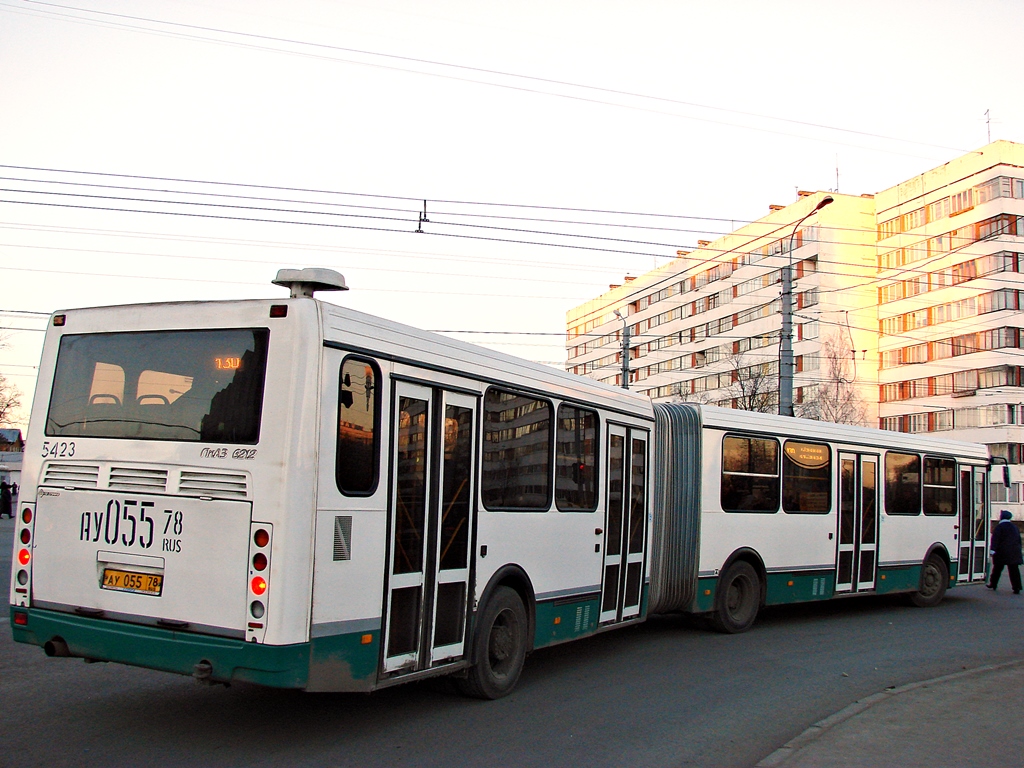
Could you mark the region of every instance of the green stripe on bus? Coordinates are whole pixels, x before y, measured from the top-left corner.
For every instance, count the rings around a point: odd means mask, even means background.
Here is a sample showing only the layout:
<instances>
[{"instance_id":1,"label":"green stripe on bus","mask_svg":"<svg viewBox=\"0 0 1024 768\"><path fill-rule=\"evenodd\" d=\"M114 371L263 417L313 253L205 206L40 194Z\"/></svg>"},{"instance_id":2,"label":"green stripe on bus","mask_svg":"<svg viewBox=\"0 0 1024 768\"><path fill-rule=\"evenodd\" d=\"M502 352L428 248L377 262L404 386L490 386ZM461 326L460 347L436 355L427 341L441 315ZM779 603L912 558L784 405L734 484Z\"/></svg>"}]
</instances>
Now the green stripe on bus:
<instances>
[{"instance_id":1,"label":"green stripe on bus","mask_svg":"<svg viewBox=\"0 0 1024 768\"><path fill-rule=\"evenodd\" d=\"M534 647L539 648L574 639L592 633L596 630L600 612L600 600L595 597L575 602L549 601L536 603L535 612L536 625L535 630Z\"/></svg>"},{"instance_id":2,"label":"green stripe on bus","mask_svg":"<svg viewBox=\"0 0 1024 768\"><path fill-rule=\"evenodd\" d=\"M371 691L375 685L378 666L380 631L370 631L317 637L313 638L309 672L308 687L312 690L357 691Z\"/></svg>"},{"instance_id":3,"label":"green stripe on bus","mask_svg":"<svg viewBox=\"0 0 1024 768\"><path fill-rule=\"evenodd\" d=\"M697 579L697 593L694 602L693 613L705 613L714 610L715 598L715 591L717 587L718 577L706 577Z\"/></svg>"},{"instance_id":4,"label":"green stripe on bus","mask_svg":"<svg viewBox=\"0 0 1024 768\"><path fill-rule=\"evenodd\" d=\"M921 571L922 565L912 565L880 568L876 578L876 593L882 594L897 592L917 591L920 585Z\"/></svg>"},{"instance_id":5,"label":"green stripe on bus","mask_svg":"<svg viewBox=\"0 0 1024 768\"><path fill-rule=\"evenodd\" d=\"M11 606L11 624L15 641L40 646L54 637L62 638L74 656L110 661L192 676L195 664L205 661L212 665L212 679L219 681L245 681L278 688L302 688L306 685L310 656L310 643L279 646L248 643L241 640L202 635L73 615L38 609L25 609ZM27 625L14 624L14 613L28 613Z\"/></svg>"},{"instance_id":6,"label":"green stripe on bus","mask_svg":"<svg viewBox=\"0 0 1024 768\"><path fill-rule=\"evenodd\" d=\"M777 605L822 600L832 598L834 591L834 571L817 571L808 573L769 573L767 577L765 605Z\"/></svg>"}]
</instances>

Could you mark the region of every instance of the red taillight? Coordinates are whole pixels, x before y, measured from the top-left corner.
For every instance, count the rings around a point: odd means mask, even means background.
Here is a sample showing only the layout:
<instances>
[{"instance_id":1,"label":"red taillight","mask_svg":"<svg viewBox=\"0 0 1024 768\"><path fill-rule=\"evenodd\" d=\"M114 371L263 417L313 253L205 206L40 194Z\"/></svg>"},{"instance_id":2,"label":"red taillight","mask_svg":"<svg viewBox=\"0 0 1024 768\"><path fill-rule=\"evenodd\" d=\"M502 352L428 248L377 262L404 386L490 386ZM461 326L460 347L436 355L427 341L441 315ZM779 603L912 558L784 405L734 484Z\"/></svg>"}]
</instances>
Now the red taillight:
<instances>
[{"instance_id":1,"label":"red taillight","mask_svg":"<svg viewBox=\"0 0 1024 768\"><path fill-rule=\"evenodd\" d=\"M23 529L20 535L20 539L23 544L28 544L30 540L31 536L29 529Z\"/></svg>"},{"instance_id":2,"label":"red taillight","mask_svg":"<svg viewBox=\"0 0 1024 768\"><path fill-rule=\"evenodd\" d=\"M269 315L272 318L283 318L287 316L288 309L287 305L271 305Z\"/></svg>"},{"instance_id":3,"label":"red taillight","mask_svg":"<svg viewBox=\"0 0 1024 768\"><path fill-rule=\"evenodd\" d=\"M29 508L24 508L22 514L22 519L24 524L29 524L32 519L32 510Z\"/></svg>"},{"instance_id":4,"label":"red taillight","mask_svg":"<svg viewBox=\"0 0 1024 768\"><path fill-rule=\"evenodd\" d=\"M18 560L21 565L27 565L32 557L27 549L21 549L18 554Z\"/></svg>"},{"instance_id":5,"label":"red taillight","mask_svg":"<svg viewBox=\"0 0 1024 768\"><path fill-rule=\"evenodd\" d=\"M256 576L251 581L251 589L254 594L258 596L264 594L267 588L267 582L262 576Z\"/></svg>"},{"instance_id":6,"label":"red taillight","mask_svg":"<svg viewBox=\"0 0 1024 768\"><path fill-rule=\"evenodd\" d=\"M265 529L258 529L254 535L254 542L257 547L265 547L269 543L270 535Z\"/></svg>"},{"instance_id":7,"label":"red taillight","mask_svg":"<svg viewBox=\"0 0 1024 768\"><path fill-rule=\"evenodd\" d=\"M267 558L263 553L257 553L253 559L253 566L254 570L258 571L262 571L266 569L268 563Z\"/></svg>"},{"instance_id":8,"label":"red taillight","mask_svg":"<svg viewBox=\"0 0 1024 768\"><path fill-rule=\"evenodd\" d=\"M15 612L13 621L15 625L23 626L27 626L28 622L28 614L20 612Z\"/></svg>"}]
</instances>

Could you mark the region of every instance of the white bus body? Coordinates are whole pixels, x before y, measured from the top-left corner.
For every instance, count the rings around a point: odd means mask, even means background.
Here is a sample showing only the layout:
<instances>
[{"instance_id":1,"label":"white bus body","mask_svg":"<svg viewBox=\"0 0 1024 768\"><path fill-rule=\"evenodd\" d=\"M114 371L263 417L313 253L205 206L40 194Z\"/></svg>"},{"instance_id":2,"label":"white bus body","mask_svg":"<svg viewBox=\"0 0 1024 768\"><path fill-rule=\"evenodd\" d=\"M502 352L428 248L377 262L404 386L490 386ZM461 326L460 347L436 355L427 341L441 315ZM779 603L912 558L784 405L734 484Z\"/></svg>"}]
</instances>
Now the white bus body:
<instances>
[{"instance_id":1,"label":"white bus body","mask_svg":"<svg viewBox=\"0 0 1024 768\"><path fill-rule=\"evenodd\" d=\"M685 404L654 406L643 396L314 299L293 288L293 299L120 306L55 312L48 325L27 441L10 595L14 639L42 646L48 654L116 661L224 682L237 680L311 690L366 691L425 676L454 673L466 692L492 698L512 690L527 651L643 620L649 612L682 611L710 615L723 631L744 631L764 605L864 593L909 592L923 605L939 601L947 586L984 578L988 454L983 446Z\"/></svg>"}]
</instances>

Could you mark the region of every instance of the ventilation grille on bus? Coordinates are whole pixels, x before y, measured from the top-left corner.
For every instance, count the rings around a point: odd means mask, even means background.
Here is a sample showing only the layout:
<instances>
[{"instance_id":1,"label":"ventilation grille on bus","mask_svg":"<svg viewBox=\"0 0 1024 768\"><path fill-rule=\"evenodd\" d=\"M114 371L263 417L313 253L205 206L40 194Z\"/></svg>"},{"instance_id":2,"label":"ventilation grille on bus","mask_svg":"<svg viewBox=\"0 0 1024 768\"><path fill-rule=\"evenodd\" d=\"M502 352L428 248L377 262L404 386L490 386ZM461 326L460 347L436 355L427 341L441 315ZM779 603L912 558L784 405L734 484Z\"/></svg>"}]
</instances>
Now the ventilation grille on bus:
<instances>
[{"instance_id":1,"label":"ventilation grille on bus","mask_svg":"<svg viewBox=\"0 0 1024 768\"><path fill-rule=\"evenodd\" d=\"M53 485L65 487L86 488L97 488L99 477L99 465L73 464L51 462L47 464L42 485Z\"/></svg>"},{"instance_id":2,"label":"ventilation grille on bus","mask_svg":"<svg viewBox=\"0 0 1024 768\"><path fill-rule=\"evenodd\" d=\"M108 483L108 489L161 493L166 491L168 475L167 470L159 469L150 469L134 467L121 467L111 466Z\"/></svg>"},{"instance_id":3,"label":"ventilation grille on bus","mask_svg":"<svg viewBox=\"0 0 1024 768\"><path fill-rule=\"evenodd\" d=\"M346 561L351 559L351 538L352 516L336 516L334 530L334 542L333 561Z\"/></svg>"},{"instance_id":4,"label":"ventilation grille on bus","mask_svg":"<svg viewBox=\"0 0 1024 768\"><path fill-rule=\"evenodd\" d=\"M192 495L237 498L248 498L249 491L246 475L237 473L219 473L182 470L180 477L178 492L184 495Z\"/></svg>"}]
</instances>

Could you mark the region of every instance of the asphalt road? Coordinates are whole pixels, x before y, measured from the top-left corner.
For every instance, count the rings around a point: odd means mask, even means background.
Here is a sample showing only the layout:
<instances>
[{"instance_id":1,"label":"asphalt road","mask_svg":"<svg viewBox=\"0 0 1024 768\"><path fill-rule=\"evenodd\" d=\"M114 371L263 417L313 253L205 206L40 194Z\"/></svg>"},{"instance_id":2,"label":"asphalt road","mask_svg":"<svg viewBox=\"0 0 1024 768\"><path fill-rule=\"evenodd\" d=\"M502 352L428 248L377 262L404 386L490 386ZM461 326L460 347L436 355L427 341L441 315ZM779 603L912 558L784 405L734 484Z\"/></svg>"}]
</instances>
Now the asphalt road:
<instances>
[{"instance_id":1,"label":"asphalt road","mask_svg":"<svg viewBox=\"0 0 1024 768\"><path fill-rule=\"evenodd\" d=\"M815 722L858 699L882 689L982 665L1024 658L1024 599L971 586L953 590L937 609L915 609L895 599L864 598L768 611L746 635L726 636L710 633L679 617L656 618L642 625L532 654L515 693L494 703L463 699L442 680L402 686L370 695L320 694L269 690L245 685L205 687L187 678L115 665L46 658L41 649L14 644L8 629L0 630L0 698L5 716L0 731L0 765L35 766L441 766L751 766ZM6 592L10 569L12 522L0 522L0 587ZM955 717L958 702L950 702L950 717Z\"/></svg>"}]
</instances>

